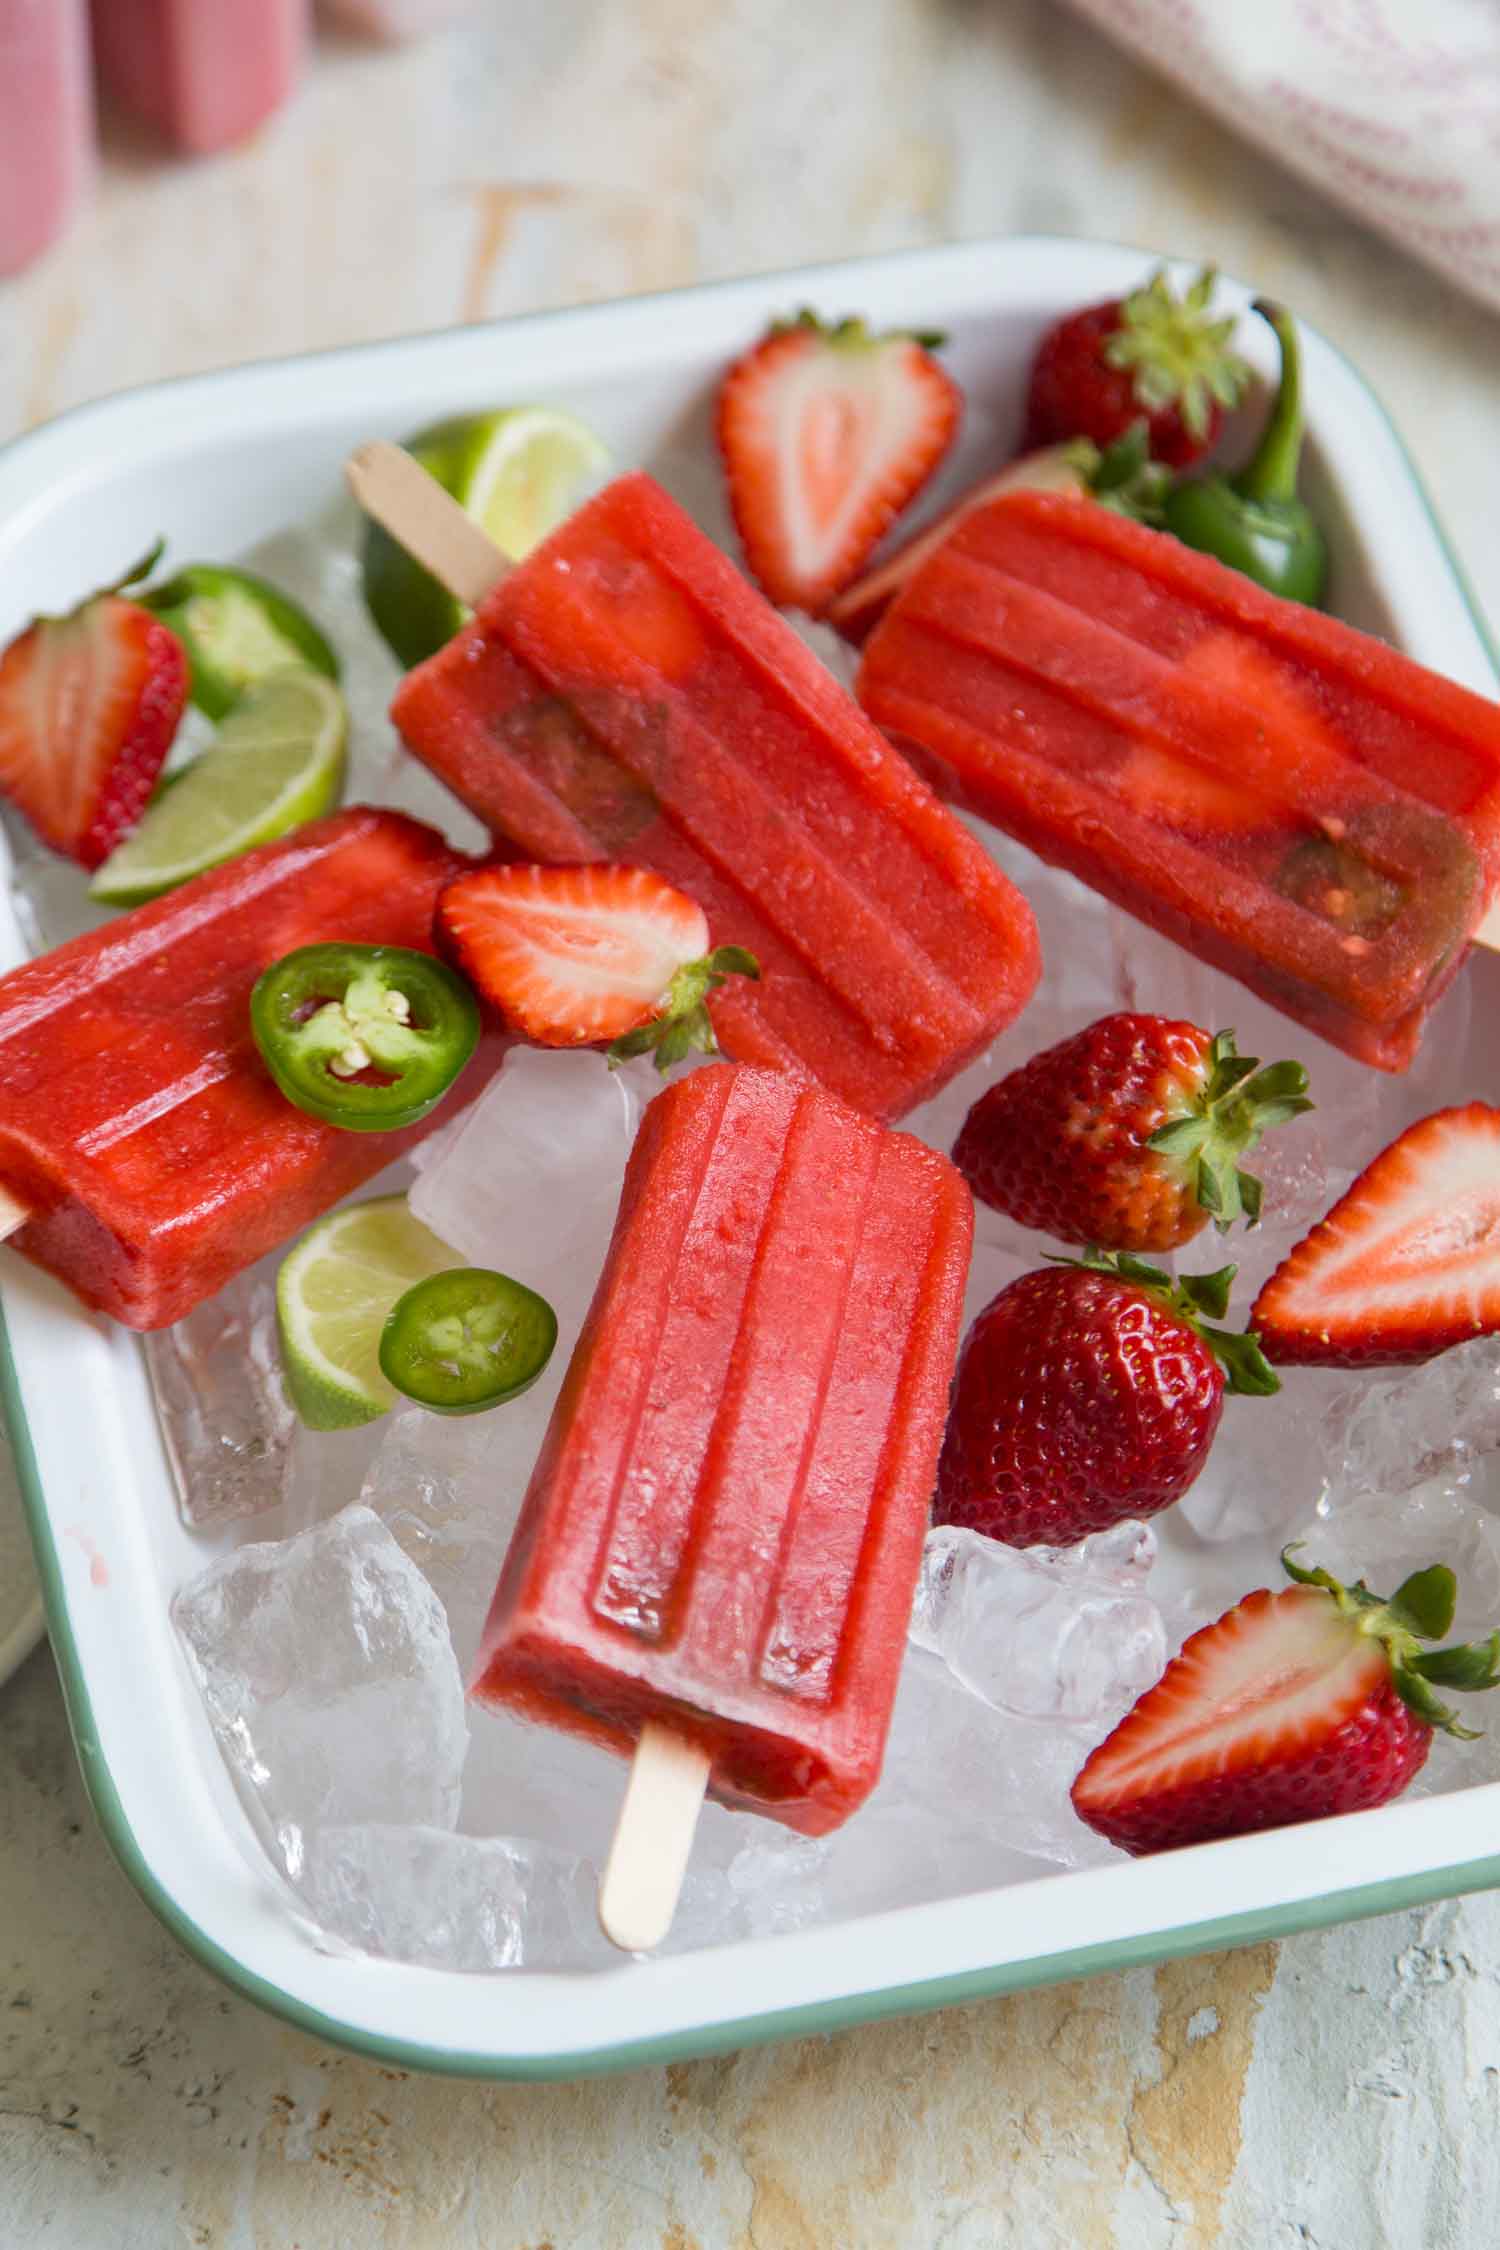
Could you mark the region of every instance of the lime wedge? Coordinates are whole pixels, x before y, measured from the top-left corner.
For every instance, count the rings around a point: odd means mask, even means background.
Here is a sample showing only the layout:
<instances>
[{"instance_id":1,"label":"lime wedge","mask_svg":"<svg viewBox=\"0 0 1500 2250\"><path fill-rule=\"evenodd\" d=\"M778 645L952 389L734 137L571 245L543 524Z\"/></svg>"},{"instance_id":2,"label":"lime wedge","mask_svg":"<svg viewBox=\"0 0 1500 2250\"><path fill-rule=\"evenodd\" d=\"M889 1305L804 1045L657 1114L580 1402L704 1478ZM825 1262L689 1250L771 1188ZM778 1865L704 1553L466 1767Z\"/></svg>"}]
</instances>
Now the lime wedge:
<instances>
[{"instance_id":1,"label":"lime wedge","mask_svg":"<svg viewBox=\"0 0 1500 2250\"><path fill-rule=\"evenodd\" d=\"M193 564L177 570L167 582L148 589L138 598L178 635L189 657L191 699L212 721L222 720L248 690L273 672L300 664L336 680L339 675L338 657L312 618L281 591L254 573L228 566Z\"/></svg>"},{"instance_id":2,"label":"lime wedge","mask_svg":"<svg viewBox=\"0 0 1500 2250\"><path fill-rule=\"evenodd\" d=\"M393 1306L418 1282L463 1265L463 1259L413 1216L403 1195L376 1198L335 1210L311 1228L282 1262L277 1275L276 1300L283 1369L291 1402L305 1425L316 1430L348 1428L376 1419L400 1397L381 1371L378 1352L384 1323Z\"/></svg>"},{"instance_id":3,"label":"lime wedge","mask_svg":"<svg viewBox=\"0 0 1500 2250\"><path fill-rule=\"evenodd\" d=\"M570 414L544 406L518 406L441 421L405 440L406 447L511 560L520 560L568 515L585 485L608 465L608 452L593 431ZM364 556L364 592L373 620L399 660L408 668L436 652L464 623L468 611L377 524L367 529Z\"/></svg>"},{"instance_id":4,"label":"lime wedge","mask_svg":"<svg viewBox=\"0 0 1500 2250\"><path fill-rule=\"evenodd\" d=\"M292 668L272 675L247 693L222 724L213 743L149 807L134 830L102 863L90 886L92 896L104 904L126 906L158 896L211 867L276 838L335 805L343 777L346 716L342 697L332 682L306 669Z\"/></svg>"}]
</instances>

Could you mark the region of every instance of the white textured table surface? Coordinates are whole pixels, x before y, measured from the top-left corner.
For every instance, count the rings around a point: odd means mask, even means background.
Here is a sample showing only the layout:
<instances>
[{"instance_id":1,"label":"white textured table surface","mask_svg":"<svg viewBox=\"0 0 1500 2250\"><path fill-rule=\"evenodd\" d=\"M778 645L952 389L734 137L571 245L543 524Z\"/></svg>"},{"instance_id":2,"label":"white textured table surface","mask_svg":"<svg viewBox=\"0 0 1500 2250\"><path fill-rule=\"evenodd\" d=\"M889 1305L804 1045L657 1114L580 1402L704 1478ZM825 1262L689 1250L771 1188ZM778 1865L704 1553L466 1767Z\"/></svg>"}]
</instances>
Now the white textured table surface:
<instances>
[{"instance_id":1,"label":"white textured table surface","mask_svg":"<svg viewBox=\"0 0 1500 2250\"><path fill-rule=\"evenodd\" d=\"M1487 1899L814 2042L570 2088L488 2089L408 2079L317 2046L226 1994L167 1940L107 1857L84 1804L49 1658L41 1651L0 1694L0 2246L29 2249L414 2250L1134 2250L1454 2250L1493 2243L1500 2186L1500 1899ZM1309 313L1364 366L1405 432L1487 606L1500 616L1500 458L1495 443L1500 328L1236 145L1044 0L550 0L494 0L437 45L395 57L330 43L296 109L232 159L181 170L114 132L99 206L66 246L0 297L0 437L85 398L165 373L825 256L1018 229L1094 233L1216 259Z\"/></svg>"}]
</instances>

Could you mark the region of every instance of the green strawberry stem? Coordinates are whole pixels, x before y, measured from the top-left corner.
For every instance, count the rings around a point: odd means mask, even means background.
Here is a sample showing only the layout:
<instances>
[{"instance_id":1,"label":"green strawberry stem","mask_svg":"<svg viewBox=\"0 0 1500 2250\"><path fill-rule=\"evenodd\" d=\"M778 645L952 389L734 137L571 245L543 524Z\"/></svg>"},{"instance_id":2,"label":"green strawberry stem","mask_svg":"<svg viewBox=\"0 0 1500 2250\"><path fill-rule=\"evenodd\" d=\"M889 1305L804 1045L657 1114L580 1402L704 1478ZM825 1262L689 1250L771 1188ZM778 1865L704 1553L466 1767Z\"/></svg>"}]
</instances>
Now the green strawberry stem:
<instances>
[{"instance_id":1,"label":"green strawberry stem","mask_svg":"<svg viewBox=\"0 0 1500 2250\"><path fill-rule=\"evenodd\" d=\"M1149 456L1149 426L1144 416L1133 422L1125 433L1102 451L1088 438L1071 439L1063 449L1063 457L1078 474L1089 494L1100 504L1137 521L1159 525L1163 519L1163 506L1174 472Z\"/></svg>"},{"instance_id":2,"label":"green strawberry stem","mask_svg":"<svg viewBox=\"0 0 1500 2250\"><path fill-rule=\"evenodd\" d=\"M1379 1640L1390 1662L1392 1683L1404 1703L1428 1725L1462 1739L1476 1739L1475 1731L1460 1725L1453 1710L1433 1694L1433 1682L1461 1692L1480 1692L1500 1684L1500 1629L1478 1642L1428 1650L1422 1643L1440 1639L1451 1629L1456 1602L1456 1579L1451 1569L1439 1563L1409 1575L1389 1599L1373 1594L1362 1579L1347 1587L1324 1568L1303 1566L1292 1559L1300 1542L1282 1550L1282 1567L1297 1584L1325 1590L1360 1633Z\"/></svg>"},{"instance_id":3,"label":"green strawberry stem","mask_svg":"<svg viewBox=\"0 0 1500 2250\"><path fill-rule=\"evenodd\" d=\"M692 1052L718 1053L718 1046L706 1005L708 996L736 974L758 982L761 973L756 957L741 946L723 945L704 958L684 964L674 975L658 1013L647 1022L617 1038L606 1051L611 1069L634 1056L655 1051L657 1071L664 1073Z\"/></svg>"},{"instance_id":4,"label":"green strawberry stem","mask_svg":"<svg viewBox=\"0 0 1500 2250\"><path fill-rule=\"evenodd\" d=\"M1223 1031L1212 1042L1209 1082L1184 1115L1170 1120L1149 1137L1148 1145L1190 1174L1193 1194L1222 1234L1241 1218L1254 1227L1263 1208L1260 1179L1243 1169L1239 1161L1256 1147L1266 1132L1315 1107L1307 1095L1308 1075L1301 1063L1286 1061L1262 1067L1258 1059L1238 1055L1233 1031Z\"/></svg>"},{"instance_id":5,"label":"green strawberry stem","mask_svg":"<svg viewBox=\"0 0 1500 2250\"><path fill-rule=\"evenodd\" d=\"M1280 1380L1264 1355L1255 1332L1226 1330L1213 1325L1225 1317L1237 1268L1232 1263L1207 1274L1176 1278L1132 1253L1089 1250L1079 1259L1049 1255L1049 1262L1105 1273L1155 1296L1206 1343L1225 1370L1226 1389L1234 1395L1271 1396L1280 1391Z\"/></svg>"},{"instance_id":6,"label":"green strawberry stem","mask_svg":"<svg viewBox=\"0 0 1500 2250\"><path fill-rule=\"evenodd\" d=\"M914 342L927 352L939 349L948 341L946 331L898 329L873 332L861 316L846 316L836 322L827 322L810 307L802 307L795 316L774 320L769 333L777 335L803 331L816 335L832 347L848 349L865 349L895 340Z\"/></svg>"}]
</instances>

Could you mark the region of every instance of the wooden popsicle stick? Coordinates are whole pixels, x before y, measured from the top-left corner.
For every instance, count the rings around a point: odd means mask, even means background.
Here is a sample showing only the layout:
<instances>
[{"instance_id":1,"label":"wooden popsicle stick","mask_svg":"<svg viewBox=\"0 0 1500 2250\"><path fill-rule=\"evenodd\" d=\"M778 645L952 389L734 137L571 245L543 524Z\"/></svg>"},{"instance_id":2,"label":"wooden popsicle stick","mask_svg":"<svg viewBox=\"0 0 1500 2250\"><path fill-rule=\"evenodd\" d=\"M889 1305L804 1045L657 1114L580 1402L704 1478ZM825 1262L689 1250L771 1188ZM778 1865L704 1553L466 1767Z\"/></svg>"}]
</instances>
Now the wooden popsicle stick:
<instances>
[{"instance_id":1,"label":"wooden popsicle stick","mask_svg":"<svg viewBox=\"0 0 1500 2250\"><path fill-rule=\"evenodd\" d=\"M360 505L459 600L476 609L509 571L509 561L465 511L409 453L386 440L370 440L357 448L345 464L346 480Z\"/></svg>"},{"instance_id":2,"label":"wooden popsicle stick","mask_svg":"<svg viewBox=\"0 0 1500 2250\"><path fill-rule=\"evenodd\" d=\"M0 1187L0 1241L1 1243L25 1224L30 1215L28 1208L6 1190Z\"/></svg>"},{"instance_id":3,"label":"wooden popsicle stick","mask_svg":"<svg viewBox=\"0 0 1500 2250\"><path fill-rule=\"evenodd\" d=\"M625 1952L651 1951L667 1934L673 1921L712 1761L700 1746L658 1722L648 1722L641 1733L598 1892L599 1921L608 1939Z\"/></svg>"}]
</instances>

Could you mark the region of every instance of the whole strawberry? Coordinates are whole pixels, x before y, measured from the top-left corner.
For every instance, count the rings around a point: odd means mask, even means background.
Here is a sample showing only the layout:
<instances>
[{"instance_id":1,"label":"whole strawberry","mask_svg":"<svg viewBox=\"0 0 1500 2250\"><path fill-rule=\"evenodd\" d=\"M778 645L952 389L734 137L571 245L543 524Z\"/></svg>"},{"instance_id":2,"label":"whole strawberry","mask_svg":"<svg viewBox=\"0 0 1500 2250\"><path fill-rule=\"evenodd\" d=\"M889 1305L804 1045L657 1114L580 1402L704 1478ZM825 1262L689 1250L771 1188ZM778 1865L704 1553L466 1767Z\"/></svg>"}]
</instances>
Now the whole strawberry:
<instances>
[{"instance_id":1,"label":"whole strawberry","mask_svg":"<svg viewBox=\"0 0 1500 2250\"><path fill-rule=\"evenodd\" d=\"M188 666L181 642L167 626L122 591L150 573L160 553L160 545L114 585L93 594L66 615L36 617L0 654L0 793L21 810L47 846L92 870L139 819L175 735L187 694Z\"/></svg>"},{"instance_id":2,"label":"whole strawberry","mask_svg":"<svg viewBox=\"0 0 1500 2250\"><path fill-rule=\"evenodd\" d=\"M1451 1628L1457 1589L1452 1571L1440 1564L1411 1575L1387 1602L1359 1582L1347 1588L1325 1570L1301 1568L1286 1550L1282 1564L1297 1584L1279 1593L1257 1591L1189 1639L1161 1677L1086 1761L1070 1793L1079 1817L1121 1849L1138 1854L1377 1806L1403 1792L1427 1758L1435 1729L1472 1738L1434 1691L1436 1684L1471 1693L1500 1682L1500 1632L1479 1643L1429 1651L1422 1642L1442 1638Z\"/></svg>"},{"instance_id":3,"label":"whole strawberry","mask_svg":"<svg viewBox=\"0 0 1500 2250\"><path fill-rule=\"evenodd\" d=\"M1266 1396L1280 1387L1253 1338L1205 1325L1224 1316L1235 1267L1177 1281L1131 1257L1095 1257L1026 1274L997 1295L974 1322L960 1354L937 1482L934 1521L962 1525L1014 1546L1071 1544L1124 1519L1153 1515L1181 1498L1202 1470L1218 1428L1225 1389Z\"/></svg>"},{"instance_id":4,"label":"whole strawberry","mask_svg":"<svg viewBox=\"0 0 1500 2250\"><path fill-rule=\"evenodd\" d=\"M1239 1164L1268 1130L1311 1108L1304 1067L1291 1061L1267 1066L1237 1054L1233 1032L1209 1033L1192 1024L1145 1014L1117 1013L1041 1053L987 1091L971 1109L952 1153L978 1199L1061 1241L1120 1250L1166 1252L1192 1240L1212 1218L1222 1233L1241 1217L1253 1225L1261 1212L1261 1183Z\"/></svg>"},{"instance_id":5,"label":"whole strawberry","mask_svg":"<svg viewBox=\"0 0 1500 2250\"><path fill-rule=\"evenodd\" d=\"M1179 300L1161 268L1132 295L1088 307L1057 322L1043 337L1033 363L1027 395L1023 450L1084 436L1102 449L1122 437L1137 417L1146 416L1150 457L1174 469L1184 469L1205 456L1217 439L1225 411L1237 405L1250 378L1247 363L1230 348L1234 319L1214 319L1209 311L1217 276L1206 267Z\"/></svg>"}]
</instances>

